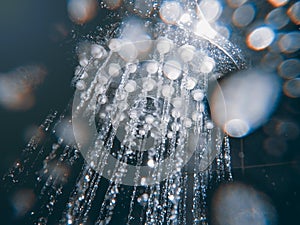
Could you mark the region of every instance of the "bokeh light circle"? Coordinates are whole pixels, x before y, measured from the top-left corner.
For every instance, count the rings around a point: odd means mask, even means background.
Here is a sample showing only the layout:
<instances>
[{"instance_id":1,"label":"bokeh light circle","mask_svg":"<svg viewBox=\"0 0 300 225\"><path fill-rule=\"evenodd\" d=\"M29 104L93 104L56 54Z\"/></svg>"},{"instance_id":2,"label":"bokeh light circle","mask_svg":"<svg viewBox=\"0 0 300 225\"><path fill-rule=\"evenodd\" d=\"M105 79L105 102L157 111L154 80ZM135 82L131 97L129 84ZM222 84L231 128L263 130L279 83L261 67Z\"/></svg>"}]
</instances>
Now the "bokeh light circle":
<instances>
[{"instance_id":1,"label":"bokeh light circle","mask_svg":"<svg viewBox=\"0 0 300 225\"><path fill-rule=\"evenodd\" d=\"M227 0L227 3L230 7L235 8L236 8L242 5L248 1L246 0Z\"/></svg>"},{"instance_id":2,"label":"bokeh light circle","mask_svg":"<svg viewBox=\"0 0 300 225\"><path fill-rule=\"evenodd\" d=\"M294 78L296 79L289 80L284 83L283 90L286 96L287 95L289 97L295 98L300 97L300 78Z\"/></svg>"},{"instance_id":3,"label":"bokeh light circle","mask_svg":"<svg viewBox=\"0 0 300 225\"><path fill-rule=\"evenodd\" d=\"M257 50L257 51L262 50L268 47L273 42L275 38L275 34L274 32L270 27L266 26L262 26L253 30L247 37L246 41L247 45L250 49Z\"/></svg>"},{"instance_id":4,"label":"bokeh light circle","mask_svg":"<svg viewBox=\"0 0 300 225\"><path fill-rule=\"evenodd\" d=\"M183 9L179 2L175 1L165 1L160 8L160 11L159 11L161 19L166 23L169 24L176 24L179 20L182 14Z\"/></svg>"},{"instance_id":5,"label":"bokeh light circle","mask_svg":"<svg viewBox=\"0 0 300 225\"><path fill-rule=\"evenodd\" d=\"M299 50L300 48L300 32L298 31L294 31L283 35L280 39L278 45L282 52L287 53L293 53Z\"/></svg>"},{"instance_id":6,"label":"bokeh light circle","mask_svg":"<svg viewBox=\"0 0 300 225\"><path fill-rule=\"evenodd\" d=\"M297 2L290 7L287 12L288 15L294 24L295 23L296 25L300 25L300 1Z\"/></svg>"},{"instance_id":7,"label":"bokeh light circle","mask_svg":"<svg viewBox=\"0 0 300 225\"><path fill-rule=\"evenodd\" d=\"M199 6L203 13L205 18L208 22L213 22L217 20L220 16L222 12L222 6L220 2L216 0L202 0L199 5Z\"/></svg>"},{"instance_id":8,"label":"bokeh light circle","mask_svg":"<svg viewBox=\"0 0 300 225\"><path fill-rule=\"evenodd\" d=\"M234 12L232 16L232 21L235 26L240 27L245 27L249 25L253 20L255 16L256 11L255 10L254 6L251 4L246 4L237 8Z\"/></svg>"},{"instance_id":9,"label":"bokeh light circle","mask_svg":"<svg viewBox=\"0 0 300 225\"><path fill-rule=\"evenodd\" d=\"M246 135L249 131L250 129L247 123L241 119L232 119L225 123L225 125L224 129L226 133L232 137L242 137Z\"/></svg>"},{"instance_id":10,"label":"bokeh light circle","mask_svg":"<svg viewBox=\"0 0 300 225\"><path fill-rule=\"evenodd\" d=\"M267 24L271 26L275 29L280 29L287 25L289 21L289 19L284 8L280 7L280 8L273 9L272 11L268 13L265 20Z\"/></svg>"},{"instance_id":11,"label":"bokeh light circle","mask_svg":"<svg viewBox=\"0 0 300 225\"><path fill-rule=\"evenodd\" d=\"M298 59L292 58L284 61L280 64L279 64L278 68L278 72L280 76L286 79L292 79L297 77L300 76L300 60Z\"/></svg>"},{"instance_id":12,"label":"bokeh light circle","mask_svg":"<svg viewBox=\"0 0 300 225\"><path fill-rule=\"evenodd\" d=\"M278 7L286 5L289 1L290 0L269 0L267 1L275 7Z\"/></svg>"}]
</instances>

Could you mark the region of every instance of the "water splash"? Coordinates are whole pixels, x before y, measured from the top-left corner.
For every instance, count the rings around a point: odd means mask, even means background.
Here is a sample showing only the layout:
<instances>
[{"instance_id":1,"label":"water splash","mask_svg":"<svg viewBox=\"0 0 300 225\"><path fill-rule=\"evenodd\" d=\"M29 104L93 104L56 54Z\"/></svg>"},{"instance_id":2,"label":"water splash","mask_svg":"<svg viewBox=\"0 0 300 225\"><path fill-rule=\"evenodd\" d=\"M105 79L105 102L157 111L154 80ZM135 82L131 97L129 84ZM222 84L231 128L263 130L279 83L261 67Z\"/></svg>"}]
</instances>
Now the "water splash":
<instances>
[{"instance_id":1,"label":"water splash","mask_svg":"<svg viewBox=\"0 0 300 225\"><path fill-rule=\"evenodd\" d=\"M184 7L179 4L172 5L178 12L176 18L168 12L168 8L155 12L163 18L163 22L138 20L130 18L121 23L117 32L100 43L82 42L77 49L79 64L76 69L73 83L76 88L71 112L66 110L58 119L56 113L50 115L40 129L46 138L40 146L34 137L24 152L24 158L18 162L5 179L10 179L16 184L23 175L35 170L39 202L30 214L33 222L39 225L51 223L55 218L51 217L60 204L67 203L59 224L145 224L151 225L176 224L208 224L206 199L209 188L217 182L232 180L229 140L214 123L211 119L209 89L218 77L230 71L243 68L244 63L239 50L209 26L196 2L188 1ZM189 19L177 20L186 9L192 9ZM72 125L74 138L70 129L63 129ZM68 188L67 182L73 184L73 189ZM82 160L80 153L85 161L81 169ZM121 218L117 215L125 211ZM67 192L71 196L66 200ZM70 168L76 168L74 173Z\"/></svg>"}]
</instances>

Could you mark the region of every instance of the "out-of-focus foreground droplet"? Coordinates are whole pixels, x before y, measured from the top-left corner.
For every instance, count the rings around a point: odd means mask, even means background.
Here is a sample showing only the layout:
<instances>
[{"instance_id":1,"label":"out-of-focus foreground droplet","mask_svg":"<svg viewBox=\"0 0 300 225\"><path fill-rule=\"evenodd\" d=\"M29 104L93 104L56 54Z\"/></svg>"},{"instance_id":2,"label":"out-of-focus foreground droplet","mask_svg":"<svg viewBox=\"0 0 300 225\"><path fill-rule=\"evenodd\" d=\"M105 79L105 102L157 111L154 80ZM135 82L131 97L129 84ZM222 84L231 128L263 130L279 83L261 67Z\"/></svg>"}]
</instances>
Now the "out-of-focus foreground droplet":
<instances>
[{"instance_id":1,"label":"out-of-focus foreground droplet","mask_svg":"<svg viewBox=\"0 0 300 225\"><path fill-rule=\"evenodd\" d=\"M12 110L28 110L34 105L35 101L34 89L43 82L47 72L44 66L38 65L29 65L27 66L22 66L15 69L7 73L3 74L0 73L0 105L7 109Z\"/></svg>"},{"instance_id":2,"label":"out-of-focus foreground droplet","mask_svg":"<svg viewBox=\"0 0 300 225\"><path fill-rule=\"evenodd\" d=\"M69 0L68 3L68 11L70 19L74 22L78 24L83 24L89 21L95 17L97 12L98 6L98 4L96 0Z\"/></svg>"},{"instance_id":3,"label":"out-of-focus foreground droplet","mask_svg":"<svg viewBox=\"0 0 300 225\"><path fill-rule=\"evenodd\" d=\"M275 107L280 94L280 83L279 79L276 75L270 74L258 69L240 72L239 72L231 76L223 82L221 84L221 88L216 89L212 97L212 115L214 119L224 130L228 134L233 137L243 137L264 123L268 118Z\"/></svg>"},{"instance_id":4,"label":"out-of-focus foreground droplet","mask_svg":"<svg viewBox=\"0 0 300 225\"><path fill-rule=\"evenodd\" d=\"M22 189L17 191L13 194L13 195L11 199L11 203L14 209L14 212L17 217L21 217L23 216L33 207L36 200L36 196L33 190L29 189Z\"/></svg>"},{"instance_id":5,"label":"out-of-focus foreground droplet","mask_svg":"<svg viewBox=\"0 0 300 225\"><path fill-rule=\"evenodd\" d=\"M275 207L271 203L268 198L265 194L256 190L250 186L244 184L238 183L231 183L219 187L213 197L212 208L212 212L213 224L224 225L242 225L240 224L247 225L277 225L277 213Z\"/></svg>"}]
</instances>

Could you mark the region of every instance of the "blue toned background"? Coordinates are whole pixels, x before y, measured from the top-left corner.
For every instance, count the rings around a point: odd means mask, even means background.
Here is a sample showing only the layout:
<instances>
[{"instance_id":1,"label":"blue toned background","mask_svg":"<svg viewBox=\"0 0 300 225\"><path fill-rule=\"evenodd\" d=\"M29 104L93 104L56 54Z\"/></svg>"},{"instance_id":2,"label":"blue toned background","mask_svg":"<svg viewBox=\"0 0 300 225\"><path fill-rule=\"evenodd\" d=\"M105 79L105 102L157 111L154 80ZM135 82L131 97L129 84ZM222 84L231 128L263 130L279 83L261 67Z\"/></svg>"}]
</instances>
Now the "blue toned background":
<instances>
[{"instance_id":1,"label":"blue toned background","mask_svg":"<svg viewBox=\"0 0 300 225\"><path fill-rule=\"evenodd\" d=\"M69 18L66 1L56 0L41 1L37 0L18 1L14 0L1 0L0 5L0 131L0 155L0 176L2 177L19 155L38 125L43 121L50 111L57 110L61 113L70 101L74 90L71 86L71 81L77 61L75 52L76 42L85 39L87 34L93 33L93 29L103 21L105 13L100 10L95 18L84 25L77 25ZM234 180L250 185L267 195L276 209L280 224L284 225L299 224L300 200L300 105L299 98L290 98L283 94L274 113L265 125L243 139L231 139L233 171ZM14 211L15 198L4 190L0 192L0 224L12 225L16 223ZM263 20L263 16L273 7L266 1L256 1L257 17ZM261 54L246 48L244 41L241 45L249 58L253 61L261 56ZM281 133L275 132L281 122L287 122L293 123L293 128L283 129ZM288 31L300 29L297 25L291 24L286 27ZM299 50L292 54L294 58L299 58ZM289 1L289 5L296 1ZM239 29L232 28L233 32Z\"/></svg>"}]
</instances>

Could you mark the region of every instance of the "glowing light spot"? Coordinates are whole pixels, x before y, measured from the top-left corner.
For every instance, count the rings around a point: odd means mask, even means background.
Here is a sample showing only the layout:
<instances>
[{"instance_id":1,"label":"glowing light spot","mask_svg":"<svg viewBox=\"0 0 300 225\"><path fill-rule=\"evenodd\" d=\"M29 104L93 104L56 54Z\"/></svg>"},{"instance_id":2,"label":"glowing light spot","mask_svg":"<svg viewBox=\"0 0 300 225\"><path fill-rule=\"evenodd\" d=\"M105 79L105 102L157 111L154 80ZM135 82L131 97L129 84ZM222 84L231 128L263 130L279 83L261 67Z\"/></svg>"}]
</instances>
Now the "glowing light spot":
<instances>
[{"instance_id":1,"label":"glowing light spot","mask_svg":"<svg viewBox=\"0 0 300 225\"><path fill-rule=\"evenodd\" d=\"M195 52L195 47L191 45L186 44L186 45L181 46L178 50L178 52L180 56L183 61L184 62L188 62L192 60L194 56Z\"/></svg>"},{"instance_id":2,"label":"glowing light spot","mask_svg":"<svg viewBox=\"0 0 300 225\"><path fill-rule=\"evenodd\" d=\"M138 55L138 51L135 44L132 42L127 40L123 42L119 51L118 52L118 53L122 59L123 58L126 62L132 62L136 59Z\"/></svg>"},{"instance_id":3,"label":"glowing light spot","mask_svg":"<svg viewBox=\"0 0 300 225\"><path fill-rule=\"evenodd\" d=\"M96 0L70 0L68 3L68 12L71 20L76 23L79 24L83 24L89 21L94 18L97 12L97 7L98 5Z\"/></svg>"},{"instance_id":4,"label":"glowing light spot","mask_svg":"<svg viewBox=\"0 0 300 225\"><path fill-rule=\"evenodd\" d=\"M185 118L183 125L187 128L190 128L192 125L192 120L188 118Z\"/></svg>"},{"instance_id":5,"label":"glowing light spot","mask_svg":"<svg viewBox=\"0 0 300 225\"><path fill-rule=\"evenodd\" d=\"M125 89L125 91L130 93L135 91L137 86L136 82L133 80L128 80L126 85L124 89Z\"/></svg>"},{"instance_id":6,"label":"glowing light spot","mask_svg":"<svg viewBox=\"0 0 300 225\"><path fill-rule=\"evenodd\" d=\"M170 60L166 62L163 67L163 72L166 77L171 80L175 80L178 79L181 74L181 64L178 62L174 60Z\"/></svg>"},{"instance_id":7,"label":"glowing light spot","mask_svg":"<svg viewBox=\"0 0 300 225\"><path fill-rule=\"evenodd\" d=\"M149 195L147 193L143 193L145 194L141 194L143 195L141 196L136 200L143 206L146 206L148 201Z\"/></svg>"},{"instance_id":8,"label":"glowing light spot","mask_svg":"<svg viewBox=\"0 0 300 225\"><path fill-rule=\"evenodd\" d=\"M208 38L214 38L217 34L217 33L210 25L207 21L203 20L201 21L200 21L195 25L194 32L195 34L200 36L204 36Z\"/></svg>"},{"instance_id":9,"label":"glowing light spot","mask_svg":"<svg viewBox=\"0 0 300 225\"><path fill-rule=\"evenodd\" d=\"M233 8L236 8L242 5L248 1L246 0L227 0L228 5Z\"/></svg>"},{"instance_id":10,"label":"glowing light spot","mask_svg":"<svg viewBox=\"0 0 300 225\"><path fill-rule=\"evenodd\" d=\"M220 2L215 0L202 0L199 5L199 6L202 11L205 18L208 22L213 22L217 20L220 16L222 12L222 6Z\"/></svg>"},{"instance_id":11,"label":"glowing light spot","mask_svg":"<svg viewBox=\"0 0 300 225\"><path fill-rule=\"evenodd\" d=\"M164 2L161 7L159 12L160 14L161 19L166 23L169 24L176 24L179 20L181 16L182 12L182 8L179 2L173 1L166 1L168 2Z\"/></svg>"},{"instance_id":12,"label":"glowing light spot","mask_svg":"<svg viewBox=\"0 0 300 225\"><path fill-rule=\"evenodd\" d=\"M224 129L226 133L232 137L242 137L249 133L250 128L249 128L248 124L244 121L240 119L235 119L231 120L228 120L230 121L226 122Z\"/></svg>"},{"instance_id":13,"label":"glowing light spot","mask_svg":"<svg viewBox=\"0 0 300 225\"><path fill-rule=\"evenodd\" d=\"M137 69L137 65L133 63L129 63L128 65L127 63L127 68L130 73L135 73Z\"/></svg>"},{"instance_id":14,"label":"glowing light spot","mask_svg":"<svg viewBox=\"0 0 300 225\"><path fill-rule=\"evenodd\" d=\"M204 97L204 95L203 91L202 91L198 89L196 91L195 89L192 93L193 99L196 101L202 101Z\"/></svg>"},{"instance_id":15,"label":"glowing light spot","mask_svg":"<svg viewBox=\"0 0 300 225\"><path fill-rule=\"evenodd\" d=\"M78 57L79 61L79 65L83 67L86 67L87 66L89 62L88 58L84 55L81 55Z\"/></svg>"},{"instance_id":16,"label":"glowing light spot","mask_svg":"<svg viewBox=\"0 0 300 225\"><path fill-rule=\"evenodd\" d=\"M180 97L176 97L178 98L174 98L172 101L172 105L174 106L174 108L180 109L184 104L184 100Z\"/></svg>"},{"instance_id":17,"label":"glowing light spot","mask_svg":"<svg viewBox=\"0 0 300 225\"><path fill-rule=\"evenodd\" d=\"M106 56L106 50L104 49L105 48L97 44L92 44L91 47L91 55L95 58L100 59Z\"/></svg>"},{"instance_id":18,"label":"glowing light spot","mask_svg":"<svg viewBox=\"0 0 300 225\"><path fill-rule=\"evenodd\" d=\"M148 61L146 68L147 72L151 74L155 74L158 70L159 65L158 62L154 61L150 61L149 63Z\"/></svg>"},{"instance_id":19,"label":"glowing light spot","mask_svg":"<svg viewBox=\"0 0 300 225\"><path fill-rule=\"evenodd\" d=\"M300 78L296 78L296 79L289 80L284 83L283 90L286 96L287 95L288 97L295 98L300 97Z\"/></svg>"},{"instance_id":20,"label":"glowing light spot","mask_svg":"<svg viewBox=\"0 0 300 225\"><path fill-rule=\"evenodd\" d=\"M275 7L279 7L284 5L288 3L290 1L288 0L269 0L267 1Z\"/></svg>"},{"instance_id":21,"label":"glowing light spot","mask_svg":"<svg viewBox=\"0 0 300 225\"><path fill-rule=\"evenodd\" d=\"M256 51L262 50L269 46L274 40L275 38L275 34L274 32L271 28L264 26L262 27L257 28L250 33L247 37L247 40L246 40L248 47L254 50L258 50Z\"/></svg>"},{"instance_id":22,"label":"glowing light spot","mask_svg":"<svg viewBox=\"0 0 300 225\"><path fill-rule=\"evenodd\" d=\"M266 17L265 22L272 27L276 29L280 29L287 25L289 21L289 19L287 15L286 14L286 10L283 8L275 8L277 9L273 9Z\"/></svg>"},{"instance_id":23,"label":"glowing light spot","mask_svg":"<svg viewBox=\"0 0 300 225\"><path fill-rule=\"evenodd\" d=\"M155 161L153 159L149 159L151 160L148 160L147 165L152 168L156 167L155 166Z\"/></svg>"},{"instance_id":24,"label":"glowing light spot","mask_svg":"<svg viewBox=\"0 0 300 225\"><path fill-rule=\"evenodd\" d=\"M215 62L213 58L206 56L205 56L200 66L200 71L203 73L209 73L213 71L211 70L213 70L215 66Z\"/></svg>"},{"instance_id":25,"label":"glowing light spot","mask_svg":"<svg viewBox=\"0 0 300 225\"><path fill-rule=\"evenodd\" d=\"M151 115L147 115L145 118L145 122L148 124L152 124L155 120L155 118Z\"/></svg>"},{"instance_id":26,"label":"glowing light spot","mask_svg":"<svg viewBox=\"0 0 300 225\"><path fill-rule=\"evenodd\" d=\"M299 31L295 31L286 34L281 37L278 44L282 52L287 53L293 53L299 50L300 48L300 33Z\"/></svg>"},{"instance_id":27,"label":"glowing light spot","mask_svg":"<svg viewBox=\"0 0 300 225\"><path fill-rule=\"evenodd\" d=\"M169 98L173 95L174 91L174 88L173 87L168 85L164 85L162 88L162 95L167 98Z\"/></svg>"},{"instance_id":28,"label":"glowing light spot","mask_svg":"<svg viewBox=\"0 0 300 225\"><path fill-rule=\"evenodd\" d=\"M300 25L300 3L299 1L297 2L290 7L287 12L288 16L290 17L291 21L297 25Z\"/></svg>"},{"instance_id":29,"label":"glowing light spot","mask_svg":"<svg viewBox=\"0 0 300 225\"><path fill-rule=\"evenodd\" d=\"M187 77L186 80L186 89L191 90L196 86L197 82L197 80L195 78L191 77Z\"/></svg>"},{"instance_id":30,"label":"glowing light spot","mask_svg":"<svg viewBox=\"0 0 300 225\"><path fill-rule=\"evenodd\" d=\"M232 16L232 21L235 26L240 27L244 27L249 25L253 20L255 16L256 11L255 10L254 6L251 4L246 4L237 8L234 12Z\"/></svg>"},{"instance_id":31,"label":"glowing light spot","mask_svg":"<svg viewBox=\"0 0 300 225\"><path fill-rule=\"evenodd\" d=\"M156 47L159 53L161 54L165 54L169 52L173 47L173 41L167 38L159 38L157 41L157 45Z\"/></svg>"},{"instance_id":32,"label":"glowing light spot","mask_svg":"<svg viewBox=\"0 0 300 225\"><path fill-rule=\"evenodd\" d=\"M143 88L145 91L149 91L153 90L156 85L156 81L150 78L146 78L145 80L144 78L143 87Z\"/></svg>"},{"instance_id":33,"label":"glowing light spot","mask_svg":"<svg viewBox=\"0 0 300 225\"><path fill-rule=\"evenodd\" d=\"M191 16L187 13L185 13L181 16L180 21L182 23L190 23L192 21Z\"/></svg>"},{"instance_id":34,"label":"glowing light spot","mask_svg":"<svg viewBox=\"0 0 300 225\"><path fill-rule=\"evenodd\" d=\"M121 68L119 64L115 63L111 63L110 65L109 63L108 72L109 75L114 77L119 76Z\"/></svg>"},{"instance_id":35,"label":"glowing light spot","mask_svg":"<svg viewBox=\"0 0 300 225\"><path fill-rule=\"evenodd\" d=\"M287 59L279 65L278 70L280 76L287 79L292 79L297 77L300 76L300 60L298 59Z\"/></svg>"},{"instance_id":36,"label":"glowing light spot","mask_svg":"<svg viewBox=\"0 0 300 225\"><path fill-rule=\"evenodd\" d=\"M108 45L109 49L113 52L116 52L120 50L122 45L122 43L120 39L113 39L115 38L111 39Z\"/></svg>"}]
</instances>

